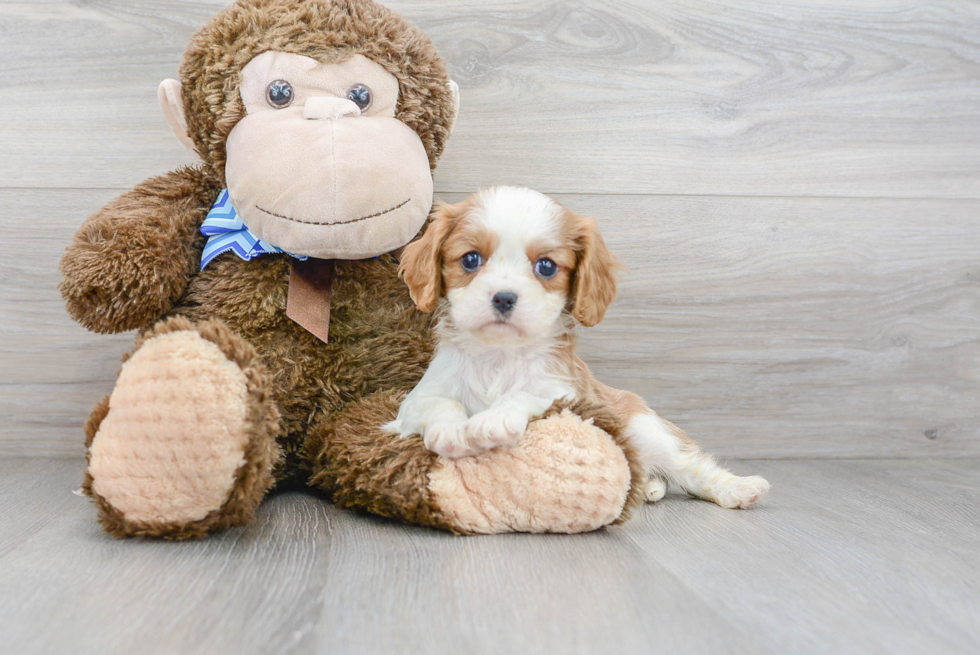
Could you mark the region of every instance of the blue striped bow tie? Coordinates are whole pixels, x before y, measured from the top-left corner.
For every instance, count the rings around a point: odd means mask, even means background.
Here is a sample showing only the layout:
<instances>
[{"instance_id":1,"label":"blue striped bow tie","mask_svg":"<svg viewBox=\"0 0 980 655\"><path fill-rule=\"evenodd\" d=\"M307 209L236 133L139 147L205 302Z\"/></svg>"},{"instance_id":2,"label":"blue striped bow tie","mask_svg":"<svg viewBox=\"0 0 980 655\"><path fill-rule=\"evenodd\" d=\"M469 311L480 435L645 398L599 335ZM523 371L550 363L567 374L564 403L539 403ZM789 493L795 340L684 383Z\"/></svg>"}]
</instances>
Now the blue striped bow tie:
<instances>
[{"instance_id":1,"label":"blue striped bow tie","mask_svg":"<svg viewBox=\"0 0 980 655\"><path fill-rule=\"evenodd\" d=\"M263 254L281 253L285 251L259 238L247 228L233 206L227 189L223 189L200 227L200 232L209 238L202 253L201 271L216 257L224 252L231 251L246 261ZM305 260L309 257L296 255L286 252L291 256L300 260Z\"/></svg>"}]
</instances>

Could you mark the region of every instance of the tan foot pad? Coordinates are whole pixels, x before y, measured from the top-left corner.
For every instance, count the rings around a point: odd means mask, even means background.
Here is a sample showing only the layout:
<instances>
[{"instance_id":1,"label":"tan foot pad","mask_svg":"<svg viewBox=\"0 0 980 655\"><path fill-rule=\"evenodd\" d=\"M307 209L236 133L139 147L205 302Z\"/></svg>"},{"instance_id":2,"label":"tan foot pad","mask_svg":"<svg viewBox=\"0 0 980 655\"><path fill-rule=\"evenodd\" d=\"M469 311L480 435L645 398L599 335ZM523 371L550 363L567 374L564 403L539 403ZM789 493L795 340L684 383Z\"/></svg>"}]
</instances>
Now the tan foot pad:
<instances>
[{"instance_id":1,"label":"tan foot pad","mask_svg":"<svg viewBox=\"0 0 980 655\"><path fill-rule=\"evenodd\" d=\"M575 533L594 530L614 522L622 513L630 487L631 473L625 454L605 432L566 410L561 413L532 423L522 440L514 448L500 448L472 457L441 461L441 465L431 473L429 487L441 511L453 522L470 532L488 534L508 532L542 532Z\"/></svg>"},{"instance_id":2,"label":"tan foot pad","mask_svg":"<svg viewBox=\"0 0 980 655\"><path fill-rule=\"evenodd\" d=\"M224 505L234 487L236 471L245 462L247 402L247 379L238 365L228 360L216 345L192 331L178 331L155 336L144 343L123 366L115 389L109 398L109 412L100 425L90 449L89 472L93 478L92 489L128 521L147 525L196 522Z\"/></svg>"}]
</instances>

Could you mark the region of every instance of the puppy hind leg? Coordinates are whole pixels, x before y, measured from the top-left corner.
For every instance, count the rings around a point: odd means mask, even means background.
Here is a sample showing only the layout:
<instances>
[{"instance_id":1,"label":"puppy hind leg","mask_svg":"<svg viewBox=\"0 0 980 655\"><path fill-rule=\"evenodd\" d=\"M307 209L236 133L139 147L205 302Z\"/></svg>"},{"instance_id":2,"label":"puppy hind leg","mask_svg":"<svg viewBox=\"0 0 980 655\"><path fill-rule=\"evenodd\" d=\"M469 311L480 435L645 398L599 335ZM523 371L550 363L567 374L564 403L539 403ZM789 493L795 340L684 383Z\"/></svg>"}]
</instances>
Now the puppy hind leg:
<instances>
[{"instance_id":1,"label":"puppy hind leg","mask_svg":"<svg viewBox=\"0 0 980 655\"><path fill-rule=\"evenodd\" d=\"M628 422L627 435L637 449L651 476L646 491L648 500L657 500L661 482L664 478L674 483L690 495L714 502L725 508L750 508L766 496L769 490L769 482L758 476L743 477L737 476L720 466L710 454L703 451L681 430L651 411L634 414Z\"/></svg>"},{"instance_id":2,"label":"puppy hind leg","mask_svg":"<svg viewBox=\"0 0 980 655\"><path fill-rule=\"evenodd\" d=\"M666 494L668 484L666 479L660 475L652 474L647 480L644 487L644 497L647 502L656 502L662 499Z\"/></svg>"}]
</instances>

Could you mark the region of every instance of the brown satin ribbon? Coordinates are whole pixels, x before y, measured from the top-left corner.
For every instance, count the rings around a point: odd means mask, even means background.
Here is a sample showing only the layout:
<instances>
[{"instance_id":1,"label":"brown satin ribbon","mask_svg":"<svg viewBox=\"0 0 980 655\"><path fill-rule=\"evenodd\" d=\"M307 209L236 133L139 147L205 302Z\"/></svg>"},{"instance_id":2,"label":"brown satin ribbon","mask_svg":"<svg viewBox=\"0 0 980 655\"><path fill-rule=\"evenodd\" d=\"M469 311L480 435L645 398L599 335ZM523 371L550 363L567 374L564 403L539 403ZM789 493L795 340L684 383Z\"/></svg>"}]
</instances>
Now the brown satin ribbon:
<instances>
[{"instance_id":1,"label":"brown satin ribbon","mask_svg":"<svg viewBox=\"0 0 980 655\"><path fill-rule=\"evenodd\" d=\"M287 316L325 343L328 341L332 284L334 275L334 260L310 258L304 261L296 260L291 261L291 271L288 289L286 312Z\"/></svg>"}]
</instances>

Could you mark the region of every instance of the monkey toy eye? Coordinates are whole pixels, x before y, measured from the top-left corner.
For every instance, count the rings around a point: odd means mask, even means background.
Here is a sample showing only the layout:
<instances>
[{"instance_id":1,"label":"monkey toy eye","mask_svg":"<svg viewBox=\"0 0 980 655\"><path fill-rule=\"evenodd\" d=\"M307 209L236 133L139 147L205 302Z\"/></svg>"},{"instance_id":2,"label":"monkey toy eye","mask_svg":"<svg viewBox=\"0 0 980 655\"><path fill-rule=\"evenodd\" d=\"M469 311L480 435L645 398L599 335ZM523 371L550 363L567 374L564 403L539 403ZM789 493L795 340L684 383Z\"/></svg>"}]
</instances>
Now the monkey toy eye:
<instances>
[{"instance_id":1,"label":"monkey toy eye","mask_svg":"<svg viewBox=\"0 0 980 655\"><path fill-rule=\"evenodd\" d=\"M473 251L465 254L461 259L461 266L468 272L475 272L483 263L482 257L477 251Z\"/></svg>"},{"instance_id":2,"label":"monkey toy eye","mask_svg":"<svg viewBox=\"0 0 980 655\"><path fill-rule=\"evenodd\" d=\"M270 105L276 108L284 108L289 106L294 100L294 93L293 88L290 83L281 79L272 82L267 89L267 99Z\"/></svg>"},{"instance_id":3,"label":"monkey toy eye","mask_svg":"<svg viewBox=\"0 0 980 655\"><path fill-rule=\"evenodd\" d=\"M558 266L554 261L548 258L540 258L535 265L535 271L537 275L545 279L549 279L555 276L558 271Z\"/></svg>"},{"instance_id":4,"label":"monkey toy eye","mask_svg":"<svg viewBox=\"0 0 980 655\"><path fill-rule=\"evenodd\" d=\"M347 91L346 98L354 103L363 111L367 109L371 104L372 100L372 93L369 87L360 83L358 83L351 86Z\"/></svg>"}]
</instances>

